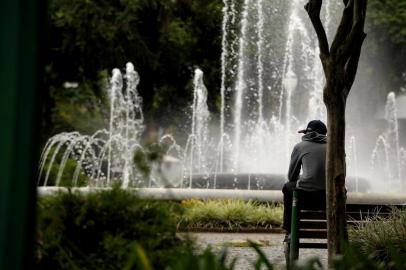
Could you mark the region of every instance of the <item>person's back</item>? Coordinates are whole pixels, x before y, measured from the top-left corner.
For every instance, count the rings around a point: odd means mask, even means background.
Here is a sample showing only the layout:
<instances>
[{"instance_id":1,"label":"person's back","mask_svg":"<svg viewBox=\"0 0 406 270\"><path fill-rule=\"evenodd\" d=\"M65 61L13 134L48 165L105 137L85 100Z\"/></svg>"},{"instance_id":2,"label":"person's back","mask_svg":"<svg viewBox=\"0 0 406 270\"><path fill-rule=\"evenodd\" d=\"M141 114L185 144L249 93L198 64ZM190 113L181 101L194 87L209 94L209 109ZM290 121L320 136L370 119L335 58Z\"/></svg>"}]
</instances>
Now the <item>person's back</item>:
<instances>
[{"instance_id":1,"label":"person's back","mask_svg":"<svg viewBox=\"0 0 406 270\"><path fill-rule=\"evenodd\" d=\"M289 182L294 182L298 181L296 187L306 191L316 191L325 190L325 170L326 148L326 135L317 133L313 131L305 134L302 138L302 142L296 144L293 150L288 175ZM299 177L301 167L302 169L302 173Z\"/></svg>"}]
</instances>

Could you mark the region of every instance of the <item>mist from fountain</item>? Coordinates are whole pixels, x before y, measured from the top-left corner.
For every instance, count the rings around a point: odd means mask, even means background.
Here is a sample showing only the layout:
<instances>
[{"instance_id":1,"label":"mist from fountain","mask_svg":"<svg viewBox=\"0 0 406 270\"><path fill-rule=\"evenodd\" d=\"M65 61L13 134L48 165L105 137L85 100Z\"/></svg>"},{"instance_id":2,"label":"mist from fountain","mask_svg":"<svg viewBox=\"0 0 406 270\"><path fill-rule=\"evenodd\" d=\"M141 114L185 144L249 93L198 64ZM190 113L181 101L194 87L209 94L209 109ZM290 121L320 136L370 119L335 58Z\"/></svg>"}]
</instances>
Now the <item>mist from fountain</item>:
<instances>
[{"instance_id":1,"label":"mist from fountain","mask_svg":"<svg viewBox=\"0 0 406 270\"><path fill-rule=\"evenodd\" d=\"M405 170L405 159L404 157L405 149L400 147L399 140L399 129L397 113L396 97L394 92L390 92L387 97L387 100L385 108L386 129L378 138L371 155L371 171L372 173L370 177L375 179L377 183L380 183L387 191L392 190L405 190L405 184L403 178L403 170ZM385 179L385 181L381 180Z\"/></svg>"}]
</instances>

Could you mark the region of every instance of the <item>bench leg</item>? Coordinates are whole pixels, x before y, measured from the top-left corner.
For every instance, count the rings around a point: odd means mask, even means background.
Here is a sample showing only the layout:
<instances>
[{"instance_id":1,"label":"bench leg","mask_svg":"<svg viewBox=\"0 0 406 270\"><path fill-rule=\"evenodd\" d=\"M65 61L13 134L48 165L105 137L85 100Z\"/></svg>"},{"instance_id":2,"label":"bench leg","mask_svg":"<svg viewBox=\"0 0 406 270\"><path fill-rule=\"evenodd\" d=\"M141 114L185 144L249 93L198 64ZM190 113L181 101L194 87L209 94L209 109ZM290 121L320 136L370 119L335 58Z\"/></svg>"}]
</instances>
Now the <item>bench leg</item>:
<instances>
[{"instance_id":1,"label":"bench leg","mask_svg":"<svg viewBox=\"0 0 406 270\"><path fill-rule=\"evenodd\" d=\"M295 190L293 193L292 209L291 230L290 248L289 257L289 266L292 266L294 261L298 260L299 254L299 248L298 227L298 191Z\"/></svg>"},{"instance_id":2,"label":"bench leg","mask_svg":"<svg viewBox=\"0 0 406 270\"><path fill-rule=\"evenodd\" d=\"M284 250L286 265L286 269L290 269L291 268L290 265L290 243L288 242L284 242Z\"/></svg>"}]
</instances>

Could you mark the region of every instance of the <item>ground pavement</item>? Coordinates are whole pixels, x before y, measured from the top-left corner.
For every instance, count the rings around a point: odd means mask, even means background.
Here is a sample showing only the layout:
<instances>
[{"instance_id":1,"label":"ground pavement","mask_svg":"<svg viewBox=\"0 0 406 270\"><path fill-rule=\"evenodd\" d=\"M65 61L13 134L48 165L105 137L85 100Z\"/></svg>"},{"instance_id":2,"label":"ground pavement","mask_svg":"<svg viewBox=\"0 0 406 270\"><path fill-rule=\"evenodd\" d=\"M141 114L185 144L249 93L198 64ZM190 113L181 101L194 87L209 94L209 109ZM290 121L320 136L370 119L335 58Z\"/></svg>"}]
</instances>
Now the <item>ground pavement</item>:
<instances>
[{"instance_id":1,"label":"ground pavement","mask_svg":"<svg viewBox=\"0 0 406 270\"><path fill-rule=\"evenodd\" d=\"M275 233L195 233L191 233L191 236L196 239L200 247L204 248L210 245L216 250L221 251L224 246L228 246L228 251L229 257L237 257L238 259L235 270L245 270L254 269L251 267L252 263L257 257L255 250L249 247L245 247L247 239L264 244L261 248L268 258L277 269L285 269L285 259L283 245L283 241L284 235ZM324 268L326 268L327 262L327 250L307 249L300 249L300 258L299 263L302 263L311 258L316 257L320 258Z\"/></svg>"}]
</instances>

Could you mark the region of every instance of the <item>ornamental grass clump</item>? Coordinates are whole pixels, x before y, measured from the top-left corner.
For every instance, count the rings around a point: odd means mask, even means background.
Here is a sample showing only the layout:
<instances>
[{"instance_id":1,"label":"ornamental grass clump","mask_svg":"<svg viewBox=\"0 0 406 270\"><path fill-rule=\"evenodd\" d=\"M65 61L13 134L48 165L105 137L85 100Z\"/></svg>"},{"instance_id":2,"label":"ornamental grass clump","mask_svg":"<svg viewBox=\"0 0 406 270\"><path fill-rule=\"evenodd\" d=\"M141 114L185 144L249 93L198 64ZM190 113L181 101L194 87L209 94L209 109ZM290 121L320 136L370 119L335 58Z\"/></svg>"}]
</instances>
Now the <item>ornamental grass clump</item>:
<instances>
[{"instance_id":1,"label":"ornamental grass clump","mask_svg":"<svg viewBox=\"0 0 406 270\"><path fill-rule=\"evenodd\" d=\"M394 208L389 216L385 218L377 216L359 224L350 230L350 242L364 254L369 256L378 262L382 262L389 267L396 261L399 261L399 255L403 258L405 269L406 267L406 210L401 210Z\"/></svg>"},{"instance_id":2,"label":"ornamental grass clump","mask_svg":"<svg viewBox=\"0 0 406 270\"><path fill-rule=\"evenodd\" d=\"M277 227L280 227L282 220L283 206L271 204L264 204L252 201L245 202L240 200L210 200L206 201L192 200L182 202L184 212L179 223L179 227L182 229L191 230L214 230L235 231L248 230L269 229Z\"/></svg>"}]
</instances>

